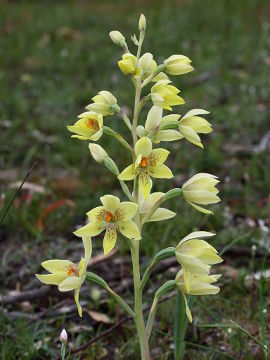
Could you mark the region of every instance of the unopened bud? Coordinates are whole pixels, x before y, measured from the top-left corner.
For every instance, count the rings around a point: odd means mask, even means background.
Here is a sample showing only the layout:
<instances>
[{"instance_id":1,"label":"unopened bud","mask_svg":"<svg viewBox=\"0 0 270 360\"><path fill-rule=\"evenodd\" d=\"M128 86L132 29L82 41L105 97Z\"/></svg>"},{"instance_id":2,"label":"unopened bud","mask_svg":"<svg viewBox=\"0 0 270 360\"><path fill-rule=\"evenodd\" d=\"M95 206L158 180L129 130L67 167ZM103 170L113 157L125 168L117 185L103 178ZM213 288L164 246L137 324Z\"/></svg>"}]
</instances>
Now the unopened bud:
<instances>
[{"instance_id":1,"label":"unopened bud","mask_svg":"<svg viewBox=\"0 0 270 360\"><path fill-rule=\"evenodd\" d=\"M113 160L109 157L107 157L104 159L104 163L107 168L114 174L117 176L119 175L119 170L117 166Z\"/></svg>"},{"instance_id":2,"label":"unopened bud","mask_svg":"<svg viewBox=\"0 0 270 360\"><path fill-rule=\"evenodd\" d=\"M60 342L65 343L67 343L68 339L68 337L67 333L65 329L63 329L61 333L59 338L60 340Z\"/></svg>"},{"instance_id":3,"label":"unopened bud","mask_svg":"<svg viewBox=\"0 0 270 360\"><path fill-rule=\"evenodd\" d=\"M141 14L140 16L139 23L139 30L141 31L145 31L146 29L146 19L144 15L145 14Z\"/></svg>"},{"instance_id":4,"label":"unopened bud","mask_svg":"<svg viewBox=\"0 0 270 360\"><path fill-rule=\"evenodd\" d=\"M103 163L105 158L109 157L108 156L108 154L106 152L100 145L92 143L89 143L89 149L91 154L95 161L97 161L99 163Z\"/></svg>"},{"instance_id":5,"label":"unopened bud","mask_svg":"<svg viewBox=\"0 0 270 360\"><path fill-rule=\"evenodd\" d=\"M124 41L125 41L125 37L118 31L111 31L109 34L110 37L113 42L117 45L121 46L120 43Z\"/></svg>"}]
</instances>

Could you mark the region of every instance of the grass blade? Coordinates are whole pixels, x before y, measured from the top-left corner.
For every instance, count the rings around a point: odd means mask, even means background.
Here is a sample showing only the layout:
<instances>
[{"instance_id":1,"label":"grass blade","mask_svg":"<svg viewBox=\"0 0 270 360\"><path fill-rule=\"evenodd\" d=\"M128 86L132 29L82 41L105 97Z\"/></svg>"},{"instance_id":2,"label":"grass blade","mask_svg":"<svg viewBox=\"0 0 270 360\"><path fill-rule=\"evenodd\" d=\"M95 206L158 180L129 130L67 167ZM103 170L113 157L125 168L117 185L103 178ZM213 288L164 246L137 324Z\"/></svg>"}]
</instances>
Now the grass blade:
<instances>
[{"instance_id":1,"label":"grass blade","mask_svg":"<svg viewBox=\"0 0 270 360\"><path fill-rule=\"evenodd\" d=\"M10 201L6 207L7 208L4 208L0 217L0 225L2 224L10 209L13 203L18 195L24 184L27 179L35 166L37 164L38 160L36 160L24 178L19 187L15 192L13 196Z\"/></svg>"},{"instance_id":2,"label":"grass blade","mask_svg":"<svg viewBox=\"0 0 270 360\"><path fill-rule=\"evenodd\" d=\"M267 350L267 348L256 338L238 324L232 320L231 321L234 325L236 327L242 332L255 342L264 350L265 353Z\"/></svg>"}]
</instances>

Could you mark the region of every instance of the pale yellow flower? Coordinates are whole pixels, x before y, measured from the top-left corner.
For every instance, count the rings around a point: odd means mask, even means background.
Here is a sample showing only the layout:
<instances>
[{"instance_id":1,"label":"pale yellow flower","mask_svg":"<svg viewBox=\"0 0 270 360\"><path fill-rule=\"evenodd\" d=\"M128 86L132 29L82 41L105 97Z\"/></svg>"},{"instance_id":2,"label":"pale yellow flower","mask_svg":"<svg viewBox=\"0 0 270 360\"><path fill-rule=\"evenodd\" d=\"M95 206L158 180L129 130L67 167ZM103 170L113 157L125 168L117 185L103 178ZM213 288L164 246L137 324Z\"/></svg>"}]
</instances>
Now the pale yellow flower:
<instances>
[{"instance_id":1,"label":"pale yellow flower","mask_svg":"<svg viewBox=\"0 0 270 360\"><path fill-rule=\"evenodd\" d=\"M137 204L130 202L120 202L119 198L112 195L106 195L100 198L103 205L93 209L87 213L90 222L78 230L73 233L77 236L82 237L87 235L92 236L96 236L105 230L105 235L103 241L104 254L109 253L115 246L117 238L117 230L121 232L126 237L130 239L139 240L141 239L140 233L136 224L132 220L136 214L138 206Z\"/></svg>"},{"instance_id":2,"label":"pale yellow flower","mask_svg":"<svg viewBox=\"0 0 270 360\"><path fill-rule=\"evenodd\" d=\"M176 248L175 254L178 261L181 265L183 270L184 275L185 285L189 292L191 288L191 274L197 273L203 275L209 275L211 265L219 263L223 261L217 254L217 250L212 246L205 241L199 238L215 236L215 234L208 232L202 231L198 231L192 233L188 235L180 241Z\"/></svg>"},{"instance_id":3,"label":"pale yellow flower","mask_svg":"<svg viewBox=\"0 0 270 360\"><path fill-rule=\"evenodd\" d=\"M181 135L187 139L187 140L196 145L203 148L203 146L200 138L198 134L199 133L206 134L212 132L212 128L210 123L206 120L198 115L204 114L208 114L209 112L202 109L194 109L190 111L179 121L179 131Z\"/></svg>"},{"instance_id":4,"label":"pale yellow flower","mask_svg":"<svg viewBox=\"0 0 270 360\"><path fill-rule=\"evenodd\" d=\"M139 212L143 218L152 208L156 203L159 200L165 195L163 192L155 192L150 194L147 199L145 199L140 191L139 192L138 200L139 206ZM146 222L154 222L158 221L167 220L174 217L176 213L168 209L159 207L154 213Z\"/></svg>"},{"instance_id":5,"label":"pale yellow flower","mask_svg":"<svg viewBox=\"0 0 270 360\"><path fill-rule=\"evenodd\" d=\"M219 182L216 176L206 173L198 173L186 182L182 187L183 195L186 201L197 210L204 213L208 214L212 214L212 212L198 205L198 204L203 205L214 204L220 201L220 199L217 195L220 191L215 187Z\"/></svg>"},{"instance_id":6,"label":"pale yellow flower","mask_svg":"<svg viewBox=\"0 0 270 360\"><path fill-rule=\"evenodd\" d=\"M100 91L97 95L92 98L93 102L87 106L86 107L87 110L97 113L101 114L104 116L113 115L116 107L120 109L117 104L117 99L108 91Z\"/></svg>"},{"instance_id":7,"label":"pale yellow flower","mask_svg":"<svg viewBox=\"0 0 270 360\"><path fill-rule=\"evenodd\" d=\"M192 322L192 317L191 312L187 303L186 294L193 295L216 295L220 291L219 287L212 285L214 283L219 279L221 275L208 275L192 274L190 278L190 290L188 291L185 284L184 275L183 270L180 270L176 276L176 284L178 288L182 294L184 298L186 309L186 314L190 322Z\"/></svg>"},{"instance_id":8,"label":"pale yellow flower","mask_svg":"<svg viewBox=\"0 0 270 360\"><path fill-rule=\"evenodd\" d=\"M126 75L132 75L133 77L137 77L140 75L141 71L142 70L138 67L136 67L136 58L133 54L129 53L127 53L122 56L122 60L118 61L119 68L120 68L122 72Z\"/></svg>"},{"instance_id":9,"label":"pale yellow flower","mask_svg":"<svg viewBox=\"0 0 270 360\"><path fill-rule=\"evenodd\" d=\"M84 236L83 241L85 252L85 254L77 265L72 262L67 260L48 260L41 263L42 267L50 273L44 275L36 274L36 276L42 283L47 284L54 285L58 286L59 291L63 292L70 291L74 290L74 297L78 310L79 316L82 317L82 310L81 306L79 302L79 292L82 285L85 280L86 274L87 266L91 257L92 251L92 245L90 236Z\"/></svg>"},{"instance_id":10,"label":"pale yellow flower","mask_svg":"<svg viewBox=\"0 0 270 360\"><path fill-rule=\"evenodd\" d=\"M90 140L95 141L99 140L103 133L103 116L100 114L94 112L88 111L90 112L85 112L81 114L78 116L79 120L73 125L67 127L69 131L76 134L71 136L72 138L76 138L82 140Z\"/></svg>"},{"instance_id":11,"label":"pale yellow flower","mask_svg":"<svg viewBox=\"0 0 270 360\"><path fill-rule=\"evenodd\" d=\"M159 80L151 89L151 98L154 105L160 106L167 110L172 110L172 106L185 104L185 102L181 97L177 95L180 91L179 89L172 85L170 85L171 81L169 80Z\"/></svg>"},{"instance_id":12,"label":"pale yellow flower","mask_svg":"<svg viewBox=\"0 0 270 360\"><path fill-rule=\"evenodd\" d=\"M151 177L158 178L166 178L168 179L174 177L171 171L164 163L169 155L169 151L161 148L156 149L152 150L152 143L150 139L146 137L142 137L141 139L136 142L135 149L136 161L125 169L122 172L118 177L119 181L120 180L126 181L135 179L138 175L139 179L139 188L145 198L148 198L151 188Z\"/></svg>"},{"instance_id":13,"label":"pale yellow flower","mask_svg":"<svg viewBox=\"0 0 270 360\"><path fill-rule=\"evenodd\" d=\"M147 136L152 139L154 143L158 143L162 141L174 141L182 138L182 135L176 130L170 129L164 130L160 129L169 122L174 121L178 121L180 115L175 114L171 114L164 117L162 115L163 110L161 107L154 105L148 113L144 128L141 124L137 128L137 133L139 137Z\"/></svg>"},{"instance_id":14,"label":"pale yellow flower","mask_svg":"<svg viewBox=\"0 0 270 360\"><path fill-rule=\"evenodd\" d=\"M191 61L189 58L183 55L173 55L164 61L164 63L166 66L166 72L171 75L182 75L190 72L194 70L194 68L190 65Z\"/></svg>"}]
</instances>

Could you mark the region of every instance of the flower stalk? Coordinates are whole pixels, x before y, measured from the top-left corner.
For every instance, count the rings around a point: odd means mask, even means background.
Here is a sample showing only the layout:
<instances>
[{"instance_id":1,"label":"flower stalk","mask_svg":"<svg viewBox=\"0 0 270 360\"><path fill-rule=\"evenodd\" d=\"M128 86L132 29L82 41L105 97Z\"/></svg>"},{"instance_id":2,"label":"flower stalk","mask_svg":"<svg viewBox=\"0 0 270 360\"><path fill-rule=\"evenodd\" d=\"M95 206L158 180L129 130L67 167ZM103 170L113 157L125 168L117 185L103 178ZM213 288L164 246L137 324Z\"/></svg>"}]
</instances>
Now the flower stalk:
<instances>
[{"instance_id":1,"label":"flower stalk","mask_svg":"<svg viewBox=\"0 0 270 360\"><path fill-rule=\"evenodd\" d=\"M75 124L67 126L73 138L83 141L90 141L89 148L92 157L100 166L104 166L117 177L123 192L129 201L123 201L114 195L106 194L100 198L101 204L87 212L88 220L84 226L74 231L74 235L83 240L84 255L77 264L67 260L48 260L42 263L42 267L47 270L48 274L37 274L37 278L43 283L58 286L59 291L74 291L74 299L77 305L79 317L83 316L78 293L84 281L91 282L104 288L129 316L133 318L137 332L142 360L150 360L149 340L153 326L159 300L164 295L178 288L185 305L185 313L191 323L192 317L187 301L187 295L213 295L219 293L219 287L213 284L218 280L220 275L211 275L211 266L222 261L215 248L200 238L215 235L205 231L196 231L186 236L180 241L176 238L171 246L156 253L141 278L140 259L140 241L145 241L142 237L142 228L152 222L168 220L177 215L174 211L160 206L166 201L180 196L195 209L205 214L213 214L205 206L219 202L217 185L218 181L214 175L203 173L194 175L179 188L173 188L165 193L151 190L160 179L172 179L175 175L165 163L171 152L161 147L156 148L155 145L167 141L178 141L184 139L203 149L202 141L198 134L207 134L212 131L211 124L199 115L207 115L208 111L201 109L193 109L181 118L180 114L164 114L164 111L172 111L173 106L185 104L184 99L178 95L181 91L176 88L166 74L173 75L181 75L193 71L190 59L183 55L172 55L161 64L157 64L150 52L141 55L146 27L146 19L142 13L139 22L139 41L134 34L132 40L137 49L136 56L130 53L124 36L117 30L110 32L110 39L125 52L117 64L124 75L129 77L135 88L134 104L132 121L128 118L124 107L120 108L116 97L107 90L100 91L86 107L87 111L80 114ZM86 272L92 253L92 239L104 232L103 247L105 255L111 252L120 240L119 233L124 237L130 248L132 264L134 289L134 302L132 307L99 276L92 272ZM169 280L159 287L155 294L146 325L143 310L143 291L155 265L160 261L169 257L175 257L181 267L173 280ZM128 151L132 158L132 163L120 172L117 164L103 147L96 143L104 135L109 135ZM130 131L131 140L126 138L106 124L107 118L117 113ZM142 119L141 111L149 102L153 104L148 112L146 119ZM133 190L127 186L126 181L133 181ZM143 90L149 84L151 89Z\"/></svg>"}]
</instances>

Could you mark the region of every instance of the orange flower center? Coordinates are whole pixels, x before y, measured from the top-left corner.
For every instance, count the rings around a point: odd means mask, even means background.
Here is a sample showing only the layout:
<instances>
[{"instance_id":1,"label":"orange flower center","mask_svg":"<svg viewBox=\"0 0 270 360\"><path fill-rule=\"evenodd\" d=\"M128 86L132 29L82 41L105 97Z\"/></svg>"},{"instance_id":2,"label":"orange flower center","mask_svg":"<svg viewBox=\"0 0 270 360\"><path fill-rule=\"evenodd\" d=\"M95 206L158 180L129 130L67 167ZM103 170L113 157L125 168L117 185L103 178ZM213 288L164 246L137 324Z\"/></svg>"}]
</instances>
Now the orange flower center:
<instances>
[{"instance_id":1,"label":"orange flower center","mask_svg":"<svg viewBox=\"0 0 270 360\"><path fill-rule=\"evenodd\" d=\"M147 167L147 161L146 157L142 157L141 164L142 167Z\"/></svg>"},{"instance_id":2,"label":"orange flower center","mask_svg":"<svg viewBox=\"0 0 270 360\"><path fill-rule=\"evenodd\" d=\"M106 211L106 215L105 220L108 222L110 222L112 218L112 214L108 211Z\"/></svg>"},{"instance_id":3,"label":"orange flower center","mask_svg":"<svg viewBox=\"0 0 270 360\"><path fill-rule=\"evenodd\" d=\"M96 119L90 118L89 118L86 123L86 125L88 128L92 128L94 130L99 130L99 125Z\"/></svg>"},{"instance_id":4,"label":"orange flower center","mask_svg":"<svg viewBox=\"0 0 270 360\"><path fill-rule=\"evenodd\" d=\"M71 276L73 273L75 276L79 276L79 272L77 268L76 268L71 265L69 265L68 270L68 276Z\"/></svg>"}]
</instances>

